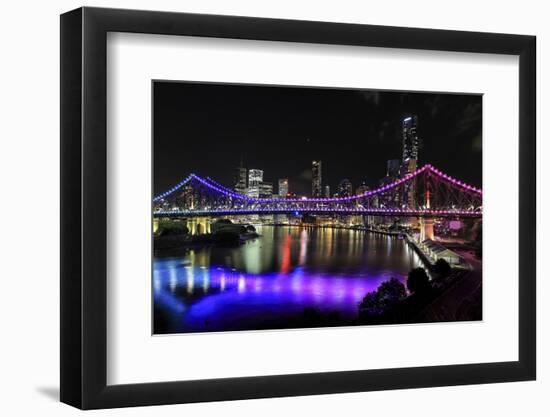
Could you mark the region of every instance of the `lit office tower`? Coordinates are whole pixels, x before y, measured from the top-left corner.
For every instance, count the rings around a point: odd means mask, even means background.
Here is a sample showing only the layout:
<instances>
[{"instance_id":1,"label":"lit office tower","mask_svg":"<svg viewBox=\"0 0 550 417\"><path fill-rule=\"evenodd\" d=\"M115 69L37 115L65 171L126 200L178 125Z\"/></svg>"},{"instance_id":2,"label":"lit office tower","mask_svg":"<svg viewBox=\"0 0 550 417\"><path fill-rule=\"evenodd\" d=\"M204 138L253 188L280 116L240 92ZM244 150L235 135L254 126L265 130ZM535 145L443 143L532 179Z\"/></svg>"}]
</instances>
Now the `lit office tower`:
<instances>
[{"instance_id":1,"label":"lit office tower","mask_svg":"<svg viewBox=\"0 0 550 417\"><path fill-rule=\"evenodd\" d=\"M250 169L248 173L248 195L252 197L259 197L260 193L260 187L263 181L263 171L258 169Z\"/></svg>"},{"instance_id":2,"label":"lit office tower","mask_svg":"<svg viewBox=\"0 0 550 417\"><path fill-rule=\"evenodd\" d=\"M402 177L415 171L416 171L418 158L419 140L417 133L417 117L413 115L404 119L402 128L403 136L403 158L400 175ZM416 206L415 196L416 194L416 181L412 179L409 184L402 201L407 203L408 208L412 208Z\"/></svg>"},{"instance_id":3,"label":"lit office tower","mask_svg":"<svg viewBox=\"0 0 550 417\"><path fill-rule=\"evenodd\" d=\"M326 198L330 198L330 187L329 185L325 185L324 188L324 197Z\"/></svg>"},{"instance_id":4,"label":"lit office tower","mask_svg":"<svg viewBox=\"0 0 550 417\"><path fill-rule=\"evenodd\" d=\"M322 197L322 161L312 161L312 197Z\"/></svg>"},{"instance_id":5,"label":"lit office tower","mask_svg":"<svg viewBox=\"0 0 550 417\"><path fill-rule=\"evenodd\" d=\"M412 116L406 117L403 121L403 162L410 160L418 160L418 156L419 140L417 134L417 116Z\"/></svg>"},{"instance_id":6,"label":"lit office tower","mask_svg":"<svg viewBox=\"0 0 550 417\"><path fill-rule=\"evenodd\" d=\"M401 177L413 172L417 169L419 141L417 133L417 116L409 116L404 119L402 132L403 136L403 157L400 172Z\"/></svg>"},{"instance_id":7,"label":"lit office tower","mask_svg":"<svg viewBox=\"0 0 550 417\"><path fill-rule=\"evenodd\" d=\"M273 196L273 183L269 182L261 182L259 188L259 197L262 198L272 198Z\"/></svg>"},{"instance_id":8,"label":"lit office tower","mask_svg":"<svg viewBox=\"0 0 550 417\"><path fill-rule=\"evenodd\" d=\"M288 185L288 178L278 179L278 192L279 198L286 198L289 190Z\"/></svg>"},{"instance_id":9,"label":"lit office tower","mask_svg":"<svg viewBox=\"0 0 550 417\"><path fill-rule=\"evenodd\" d=\"M244 194L246 194L247 190L247 169L243 167L239 167L237 168L236 169L234 190L239 193Z\"/></svg>"},{"instance_id":10,"label":"lit office tower","mask_svg":"<svg viewBox=\"0 0 550 417\"><path fill-rule=\"evenodd\" d=\"M263 170L257 169L251 169L249 170L248 179L249 185L253 185L255 186L260 184L263 180Z\"/></svg>"}]
</instances>

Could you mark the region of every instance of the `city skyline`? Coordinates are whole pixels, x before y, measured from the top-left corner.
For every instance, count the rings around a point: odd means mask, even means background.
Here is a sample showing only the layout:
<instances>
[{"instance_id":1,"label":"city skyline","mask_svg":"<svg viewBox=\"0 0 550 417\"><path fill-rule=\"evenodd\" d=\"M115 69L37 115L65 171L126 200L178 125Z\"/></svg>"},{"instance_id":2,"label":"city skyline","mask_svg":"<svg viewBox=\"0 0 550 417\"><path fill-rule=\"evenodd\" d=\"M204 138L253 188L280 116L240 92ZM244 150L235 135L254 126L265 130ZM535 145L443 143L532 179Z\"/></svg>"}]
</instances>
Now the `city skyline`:
<instances>
[{"instance_id":1,"label":"city skyline","mask_svg":"<svg viewBox=\"0 0 550 417\"><path fill-rule=\"evenodd\" d=\"M404 151L402 124L405 119L414 117L418 124L417 133L421 149L416 148L419 166L431 163L475 185L481 185L481 97L469 95L431 94L371 91L177 83L155 82L155 99L154 126L155 174L155 194L173 185L190 172L207 175L232 188L235 186L235 173L238 167L263 170L263 181L271 184L272 192L277 194L278 179L287 178L289 191L301 195L312 195L313 161L322 161L320 195L324 195L327 184L334 195L343 179L350 180L354 189L361 185L375 187L386 174L388 161L401 158ZM208 157L198 158L206 140L200 139L201 131L204 136L218 136L208 149ZM443 154L441 144L434 140L434 135L444 130L450 138ZM338 128L342 130L341 137L329 143L330 132ZM208 126L214 124L217 134L213 135ZM376 136L373 131L377 126L382 128ZM182 114L184 109L191 110L191 114ZM192 110L188 107L193 103L197 106ZM172 140L170 147L165 144L167 140ZM220 125L228 126L226 130L220 129ZM315 133L308 136L306 129ZM181 139L173 141L174 134ZM228 106L232 100L236 106ZM428 115L425 108L431 107Z\"/></svg>"}]
</instances>

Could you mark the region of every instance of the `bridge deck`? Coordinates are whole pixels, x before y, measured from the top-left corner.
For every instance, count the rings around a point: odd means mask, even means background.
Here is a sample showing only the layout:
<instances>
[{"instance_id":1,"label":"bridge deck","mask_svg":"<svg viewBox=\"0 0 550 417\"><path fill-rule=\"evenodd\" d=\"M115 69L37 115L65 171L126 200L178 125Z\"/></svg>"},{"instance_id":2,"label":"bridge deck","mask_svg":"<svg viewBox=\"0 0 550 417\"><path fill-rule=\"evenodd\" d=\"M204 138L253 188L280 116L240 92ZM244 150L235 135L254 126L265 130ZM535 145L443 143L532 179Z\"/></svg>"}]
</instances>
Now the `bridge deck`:
<instances>
[{"instance_id":1,"label":"bridge deck","mask_svg":"<svg viewBox=\"0 0 550 417\"><path fill-rule=\"evenodd\" d=\"M214 217L236 215L263 215L284 214L297 216L302 214L323 215L359 215L401 217L421 217L468 218L482 218L482 212L478 211L444 210L425 210L393 209L326 209L319 208L305 209L297 209L276 208L272 209L222 209L200 210L187 210L157 211L153 213L153 216L159 218L182 217L205 217L209 216Z\"/></svg>"}]
</instances>

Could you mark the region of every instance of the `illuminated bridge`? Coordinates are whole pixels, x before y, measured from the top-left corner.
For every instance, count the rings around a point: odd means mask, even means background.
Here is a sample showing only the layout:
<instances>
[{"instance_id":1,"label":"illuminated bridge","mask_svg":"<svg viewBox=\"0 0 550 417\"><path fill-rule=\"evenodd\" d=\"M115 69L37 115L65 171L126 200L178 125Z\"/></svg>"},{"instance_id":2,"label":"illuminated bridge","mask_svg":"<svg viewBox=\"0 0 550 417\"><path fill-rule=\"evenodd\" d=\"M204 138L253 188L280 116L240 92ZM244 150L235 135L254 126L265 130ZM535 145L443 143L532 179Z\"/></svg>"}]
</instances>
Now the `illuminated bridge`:
<instances>
[{"instance_id":1,"label":"illuminated bridge","mask_svg":"<svg viewBox=\"0 0 550 417\"><path fill-rule=\"evenodd\" d=\"M452 218L482 218L482 190L462 182L445 174L431 165L426 165L393 182L359 195L329 198L258 198L238 193L211 179L192 174L176 185L153 199L153 217L190 217L264 214L313 215L355 215L433 218L439 217Z\"/></svg>"}]
</instances>

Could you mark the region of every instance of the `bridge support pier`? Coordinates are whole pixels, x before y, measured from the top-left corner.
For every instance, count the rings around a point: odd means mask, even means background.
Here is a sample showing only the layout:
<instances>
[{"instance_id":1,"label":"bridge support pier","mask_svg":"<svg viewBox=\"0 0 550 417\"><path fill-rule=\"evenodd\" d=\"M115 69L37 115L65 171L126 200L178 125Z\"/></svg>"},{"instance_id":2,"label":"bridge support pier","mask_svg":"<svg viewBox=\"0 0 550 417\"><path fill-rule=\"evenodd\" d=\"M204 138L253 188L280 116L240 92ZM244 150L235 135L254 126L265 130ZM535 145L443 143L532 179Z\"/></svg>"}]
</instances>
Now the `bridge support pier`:
<instances>
[{"instance_id":1,"label":"bridge support pier","mask_svg":"<svg viewBox=\"0 0 550 417\"><path fill-rule=\"evenodd\" d=\"M423 240L429 239L433 240L434 238L434 220L431 218L427 218L421 217L420 220L420 241L425 241Z\"/></svg>"}]
</instances>

